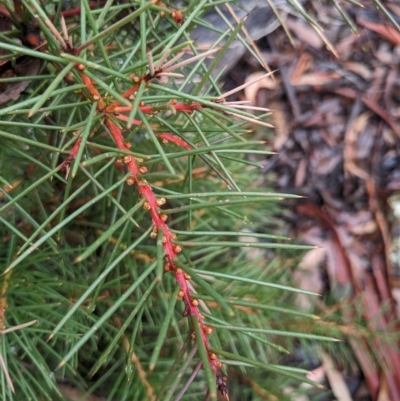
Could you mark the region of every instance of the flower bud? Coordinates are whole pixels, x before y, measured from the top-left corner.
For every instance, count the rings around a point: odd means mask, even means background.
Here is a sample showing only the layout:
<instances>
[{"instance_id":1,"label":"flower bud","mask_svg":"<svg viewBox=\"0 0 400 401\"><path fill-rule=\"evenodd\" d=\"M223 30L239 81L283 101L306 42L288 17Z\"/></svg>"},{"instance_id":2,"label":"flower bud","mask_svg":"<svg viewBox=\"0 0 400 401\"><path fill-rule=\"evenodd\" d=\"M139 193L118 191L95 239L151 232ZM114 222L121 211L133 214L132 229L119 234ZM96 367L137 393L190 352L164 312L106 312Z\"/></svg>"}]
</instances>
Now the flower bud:
<instances>
[{"instance_id":1,"label":"flower bud","mask_svg":"<svg viewBox=\"0 0 400 401\"><path fill-rule=\"evenodd\" d=\"M207 326L203 326L203 330L205 334L210 335L212 332L212 328Z\"/></svg>"}]
</instances>

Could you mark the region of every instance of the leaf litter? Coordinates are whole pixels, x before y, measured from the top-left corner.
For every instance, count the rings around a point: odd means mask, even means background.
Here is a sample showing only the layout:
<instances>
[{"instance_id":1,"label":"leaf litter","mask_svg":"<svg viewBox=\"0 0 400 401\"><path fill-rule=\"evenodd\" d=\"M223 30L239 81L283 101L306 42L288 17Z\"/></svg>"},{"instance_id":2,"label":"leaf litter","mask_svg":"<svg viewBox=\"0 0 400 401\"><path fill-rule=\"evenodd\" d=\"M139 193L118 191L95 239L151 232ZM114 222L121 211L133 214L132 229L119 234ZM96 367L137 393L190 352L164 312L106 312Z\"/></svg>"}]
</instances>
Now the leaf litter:
<instances>
[{"instance_id":1,"label":"leaf litter","mask_svg":"<svg viewBox=\"0 0 400 401\"><path fill-rule=\"evenodd\" d=\"M245 90L238 99L250 101L252 106L267 107L273 110L271 123L277 128L271 146L277 154L269 158L264 168L264 174L274 173L279 191L306 196L304 200L291 201L292 215L287 219L292 229L305 243L322 246L322 250L310 250L302 265L309 273L299 281L308 289L331 291L339 304L349 302L356 309L342 319L350 325L353 314L362 314L370 330L398 330L399 309L396 304L400 291L400 258L393 249L398 249L400 220L395 218L391 204L398 205L399 199L395 196L400 190L400 77L399 72L400 50L400 33L375 6L375 2L366 0L361 8L346 2L339 2L357 30L355 34L330 1L305 1L304 6L308 13L323 26L323 31L314 29L300 17L290 14L285 21L294 41L293 47L282 27L257 42L264 62L277 71L272 78L267 76ZM390 345L373 340L372 345L363 340L357 344L349 340L360 372L352 377L342 369L341 377L346 379L349 388L362 376L364 381L350 392L353 400L363 400L367 393L371 399L400 400L400 353L394 349L399 346L399 339ZM247 53L225 79L227 88L258 79L263 73L259 64ZM330 371L325 370L325 377L335 395L340 399L340 390L345 391L341 380L332 381L332 369L341 370L330 363ZM400 8L395 1L388 1L384 4L395 20L400 22ZM364 354L370 346L375 348L375 363L371 364ZM379 366L385 364L390 368L382 373Z\"/></svg>"}]
</instances>

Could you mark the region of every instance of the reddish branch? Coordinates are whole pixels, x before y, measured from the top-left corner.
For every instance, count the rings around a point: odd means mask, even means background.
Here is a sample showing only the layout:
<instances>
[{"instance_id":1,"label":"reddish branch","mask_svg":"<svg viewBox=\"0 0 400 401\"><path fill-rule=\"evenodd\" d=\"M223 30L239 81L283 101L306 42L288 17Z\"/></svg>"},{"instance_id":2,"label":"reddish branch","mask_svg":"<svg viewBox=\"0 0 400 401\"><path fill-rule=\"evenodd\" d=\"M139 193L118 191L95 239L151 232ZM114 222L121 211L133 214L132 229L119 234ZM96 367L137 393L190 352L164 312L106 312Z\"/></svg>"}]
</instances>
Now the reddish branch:
<instances>
[{"instance_id":1,"label":"reddish branch","mask_svg":"<svg viewBox=\"0 0 400 401\"><path fill-rule=\"evenodd\" d=\"M126 166L130 174L126 181L127 185L137 185L138 190L144 201L143 206L150 214L154 226L150 236L155 239L161 229L163 234L162 241L165 257L164 271L173 273L180 288L178 296L185 304L183 316L190 316L199 323L201 340L208 351L209 364L215 375L217 387L222 395L227 396L226 380L220 371L221 363L218 359L216 354L210 351L210 344L207 336L213 332L211 328L205 325L204 318L199 309L199 300L192 298L188 281L192 278L179 267L178 256L182 246L174 243L176 236L169 228L166 222L168 216L162 213L161 206L166 202L164 198L157 198L151 187L142 177L147 171L147 167L139 165L141 159L128 155L119 158L119 163ZM130 118L120 113L129 113L133 107L120 106L120 102L116 100L107 106L92 81L84 72L86 67L82 64L77 64L76 68L79 72L83 82L87 89L91 98L98 102L97 110L104 115L104 121L110 132L118 149L126 151L130 150L131 144L125 141L120 127L113 121L111 117L127 122ZM151 115L172 107L177 112L193 113L203 107L200 103L194 102L189 104L179 103L174 99L166 105L161 107L140 104L139 108L143 113ZM169 141L187 150L191 149L190 145L185 141L177 136L167 133L158 134L164 143ZM138 85L142 80L147 81L145 76L135 80L133 86L123 94L124 98L133 100L138 89ZM78 150L80 141L78 140L68 158L69 162L75 157ZM139 120L132 120L133 124L139 125L143 122Z\"/></svg>"},{"instance_id":2,"label":"reddish branch","mask_svg":"<svg viewBox=\"0 0 400 401\"><path fill-rule=\"evenodd\" d=\"M76 157L81 143L81 138L79 137L76 141L69 154L62 164L62 168L66 170L66 178L68 178L69 173L71 164L73 160L75 160Z\"/></svg>"},{"instance_id":3,"label":"reddish branch","mask_svg":"<svg viewBox=\"0 0 400 401\"><path fill-rule=\"evenodd\" d=\"M139 90L138 86L133 86L121 95L123 96L123 97L128 99L133 100L136 92L137 92L138 88ZM115 100L112 104L107 107L106 110L107 113L111 113L115 112L115 108L119 106L121 101Z\"/></svg>"},{"instance_id":4,"label":"reddish branch","mask_svg":"<svg viewBox=\"0 0 400 401\"><path fill-rule=\"evenodd\" d=\"M103 111L106 107L106 105L100 94L88 76L81 72L80 73L80 75L82 79L84 84L89 92L90 96L94 99L92 100L98 101L98 105L97 108L99 111ZM86 68L83 64L78 64L77 69L81 71Z\"/></svg>"},{"instance_id":5,"label":"reddish branch","mask_svg":"<svg viewBox=\"0 0 400 401\"><path fill-rule=\"evenodd\" d=\"M187 150L191 150L192 148L188 143L181 138L177 136L167 133L161 133L156 135L161 138L163 143L168 143L169 141L175 144L176 145L181 147Z\"/></svg>"},{"instance_id":6,"label":"reddish branch","mask_svg":"<svg viewBox=\"0 0 400 401\"><path fill-rule=\"evenodd\" d=\"M179 252L181 252L181 247L172 242L176 239L176 235L170 231L166 221L168 216L162 213L160 207L166 202L164 198L156 198L152 189L146 181L138 177L138 173L143 174L148 170L145 166L139 167L136 159L132 156L123 156L123 162L127 167L130 173L130 177L126 180L128 185L136 184L140 193L144 199L144 209L149 211L154 227L150 237L157 238L158 230L163 229L163 235L162 242L165 253L166 263L164 267L164 272L173 272L180 289L178 296L185 303L184 316L191 316L198 320L201 330L201 338L206 348L209 349L209 343L207 335L211 333L211 328L204 324L204 319L198 308L199 302L197 299L191 297L190 290L187 282L191 277L176 265L175 261ZM130 144L125 142L121 130L111 119L107 118L106 123L118 148L122 150L129 150ZM218 379L220 377L219 370L221 364L214 353L209 352L209 361L212 368ZM191 147L187 143L180 138L170 134L159 134L162 138L167 139L187 149Z\"/></svg>"}]
</instances>

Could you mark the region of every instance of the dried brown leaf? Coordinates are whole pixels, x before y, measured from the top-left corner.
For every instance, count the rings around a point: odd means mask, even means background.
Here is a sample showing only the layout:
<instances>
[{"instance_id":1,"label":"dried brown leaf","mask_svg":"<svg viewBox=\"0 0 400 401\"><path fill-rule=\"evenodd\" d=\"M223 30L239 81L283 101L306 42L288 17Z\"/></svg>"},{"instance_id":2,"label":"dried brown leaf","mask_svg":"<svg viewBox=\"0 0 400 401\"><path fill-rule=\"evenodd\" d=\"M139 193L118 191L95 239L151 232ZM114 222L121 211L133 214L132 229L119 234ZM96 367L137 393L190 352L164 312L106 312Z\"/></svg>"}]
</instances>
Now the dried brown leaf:
<instances>
[{"instance_id":1,"label":"dried brown leaf","mask_svg":"<svg viewBox=\"0 0 400 401\"><path fill-rule=\"evenodd\" d=\"M286 22L288 27L297 37L300 41L309 45L317 49L321 49L323 46L323 42L321 38L317 34L309 25L302 21L298 19L288 18Z\"/></svg>"},{"instance_id":2,"label":"dried brown leaf","mask_svg":"<svg viewBox=\"0 0 400 401\"><path fill-rule=\"evenodd\" d=\"M17 64L17 68L15 68L14 73L11 69L6 71L7 76L10 77L10 73L11 74L15 73L16 76L35 76L39 72L41 65L41 60L33 58L29 58L24 60L21 64ZM18 99L22 92L27 88L31 81L27 80L28 81L16 82L11 84L5 89L0 94L0 106L14 100Z\"/></svg>"},{"instance_id":3,"label":"dried brown leaf","mask_svg":"<svg viewBox=\"0 0 400 401\"><path fill-rule=\"evenodd\" d=\"M316 71L316 72L305 74L291 81L292 85L297 86L303 85L307 85L316 86L329 84L340 79L341 77L340 73L332 72Z\"/></svg>"},{"instance_id":4,"label":"dried brown leaf","mask_svg":"<svg viewBox=\"0 0 400 401\"><path fill-rule=\"evenodd\" d=\"M369 66L359 62L347 61L341 62L343 67L362 77L364 80L368 80L372 78L373 73Z\"/></svg>"},{"instance_id":5,"label":"dried brown leaf","mask_svg":"<svg viewBox=\"0 0 400 401\"><path fill-rule=\"evenodd\" d=\"M257 93L259 89L263 88L273 90L277 88L279 84L276 79L275 81L269 77L265 77L261 79L253 84L246 87L244 90L245 99L250 101L252 105L255 104ZM264 72L257 72L248 76L245 81L245 84L255 81L265 74Z\"/></svg>"},{"instance_id":6,"label":"dried brown leaf","mask_svg":"<svg viewBox=\"0 0 400 401\"><path fill-rule=\"evenodd\" d=\"M400 32L393 26L388 22L383 24L377 23L367 20L359 18L357 20L359 24L370 30L371 30L379 34L383 38L395 45L400 45Z\"/></svg>"}]
</instances>

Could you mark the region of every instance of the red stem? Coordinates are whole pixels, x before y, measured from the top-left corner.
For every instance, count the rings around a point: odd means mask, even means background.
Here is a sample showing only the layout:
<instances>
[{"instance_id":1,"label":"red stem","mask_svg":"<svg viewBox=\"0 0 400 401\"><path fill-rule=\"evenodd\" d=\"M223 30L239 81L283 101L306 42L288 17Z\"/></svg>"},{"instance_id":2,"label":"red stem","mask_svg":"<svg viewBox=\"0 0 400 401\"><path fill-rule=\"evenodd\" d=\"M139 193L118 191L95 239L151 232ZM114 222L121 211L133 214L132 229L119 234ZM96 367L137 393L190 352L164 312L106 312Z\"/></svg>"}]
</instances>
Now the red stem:
<instances>
[{"instance_id":1,"label":"red stem","mask_svg":"<svg viewBox=\"0 0 400 401\"><path fill-rule=\"evenodd\" d=\"M80 136L76 141L69 153L69 154L62 164L62 168L66 170L66 177L68 177L70 169L70 166L72 162L76 158L77 154L78 153L82 138Z\"/></svg>"},{"instance_id":2,"label":"red stem","mask_svg":"<svg viewBox=\"0 0 400 401\"><path fill-rule=\"evenodd\" d=\"M161 198L157 199L148 183L138 177L138 173L144 173L148 169L138 166L136 159L132 156L125 156L123 160L130 172L130 177L127 181L128 185L137 184L139 192L145 200L144 204L144 208L149 211L154 225L153 231L151 236L155 238L159 229L163 229L163 238L162 240L167 262L164 270L173 272L177 282L181 289L178 296L184 301L185 305L184 316L190 315L196 318L200 325L202 340L207 350L210 346L207 336L210 332L210 328L204 325L203 318L198 307L198 300L194 299L190 296L190 289L187 282L190 278L183 270L176 266L175 261L178 254L181 250L180 246L173 243L176 235L170 231L168 226L165 222L168 217L160 211L160 206L165 203L165 199ZM114 122L107 118L106 123L118 148L122 150L129 150L129 147L124 141L121 130ZM219 378L219 368L220 364L215 355L209 351L209 361L212 368ZM187 148L189 145L185 143L182 139L170 134L159 134L178 144Z\"/></svg>"},{"instance_id":3,"label":"red stem","mask_svg":"<svg viewBox=\"0 0 400 401\"><path fill-rule=\"evenodd\" d=\"M163 143L167 143L169 141L175 144L176 145L181 147L187 150L191 150L192 148L188 143L181 138L172 134L166 133L161 133L156 135L161 138L163 141Z\"/></svg>"}]
</instances>

